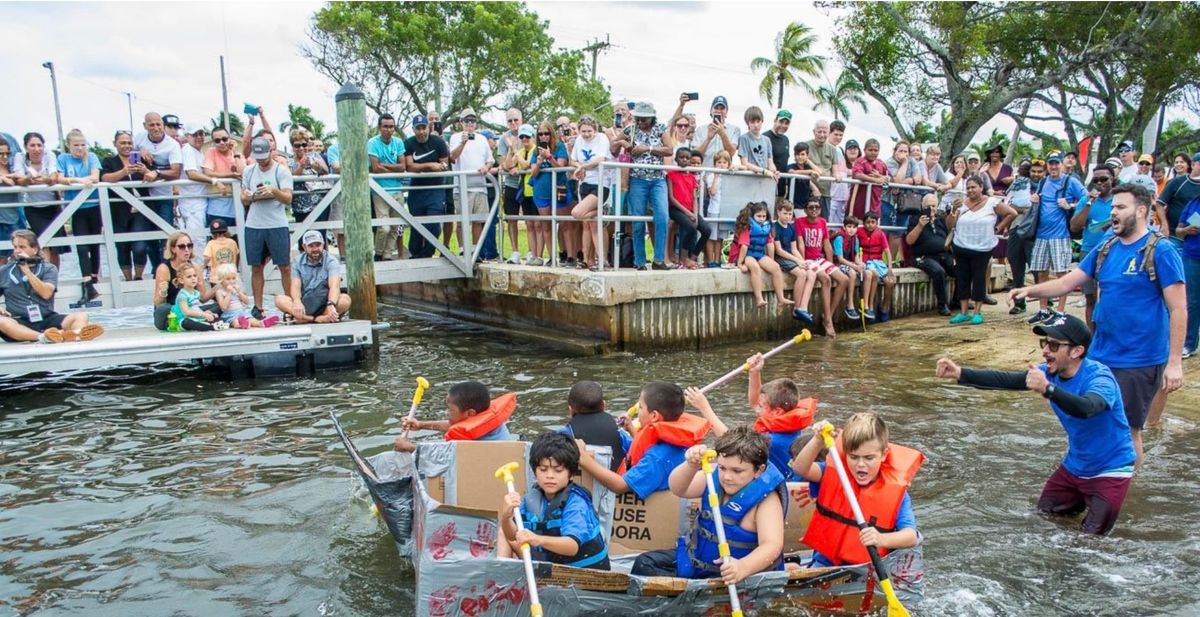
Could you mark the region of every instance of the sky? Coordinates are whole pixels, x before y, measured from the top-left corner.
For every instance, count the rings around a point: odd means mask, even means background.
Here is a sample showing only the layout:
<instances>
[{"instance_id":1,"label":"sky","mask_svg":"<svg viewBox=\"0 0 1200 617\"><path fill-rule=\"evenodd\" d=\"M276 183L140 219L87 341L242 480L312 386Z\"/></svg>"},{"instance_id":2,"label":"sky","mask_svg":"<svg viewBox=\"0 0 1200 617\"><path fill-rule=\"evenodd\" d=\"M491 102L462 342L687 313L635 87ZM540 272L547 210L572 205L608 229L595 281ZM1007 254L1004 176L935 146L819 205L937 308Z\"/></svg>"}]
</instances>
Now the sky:
<instances>
[{"instance_id":1,"label":"sky","mask_svg":"<svg viewBox=\"0 0 1200 617\"><path fill-rule=\"evenodd\" d=\"M7 53L0 54L0 73L11 86L0 114L0 130L18 135L36 129L52 141L56 129L49 73L41 63L53 61L57 75L64 129L80 128L90 140L110 144L114 130L130 127L127 92L132 94L133 123L138 130L147 111L178 114L184 122L209 123L222 107L219 56L225 55L230 110L239 114L244 102L262 106L273 125L285 120L287 103L304 105L331 128L336 124L333 95L339 86L317 72L298 50L306 40L311 15L323 5L317 2L59 3L0 2L0 21L6 25ZM731 117L739 122L746 107L757 104L772 118L776 108L756 92L760 77L748 68L754 56L772 56L774 37L790 20L810 26L819 37L817 52L832 58L833 18L807 2L647 2L641 3L533 2L528 5L546 21L558 47L579 48L608 34L612 46L599 54L597 76L608 84L615 98L653 102L663 118L673 110L681 91L699 91L701 100L687 109L703 116L715 94L729 97ZM879 137L887 146L895 132L886 115L872 101L868 113L853 108L847 138ZM812 111L814 101L797 87L785 91L784 104L794 115L790 137L810 138L813 122L831 115ZM1012 121L996 120L983 128L979 135L988 135L994 126L1011 133ZM825 68L832 81L840 70L832 59Z\"/></svg>"}]
</instances>

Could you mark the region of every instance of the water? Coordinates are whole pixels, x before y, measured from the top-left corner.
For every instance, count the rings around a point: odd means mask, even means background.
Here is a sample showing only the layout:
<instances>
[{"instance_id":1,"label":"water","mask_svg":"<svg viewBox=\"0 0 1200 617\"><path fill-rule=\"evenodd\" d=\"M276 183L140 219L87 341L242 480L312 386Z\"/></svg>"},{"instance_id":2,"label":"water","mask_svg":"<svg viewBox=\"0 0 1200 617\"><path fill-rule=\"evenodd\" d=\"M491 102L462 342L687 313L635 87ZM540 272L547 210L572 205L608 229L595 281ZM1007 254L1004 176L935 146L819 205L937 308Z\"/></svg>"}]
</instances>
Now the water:
<instances>
[{"instance_id":1,"label":"water","mask_svg":"<svg viewBox=\"0 0 1200 617\"><path fill-rule=\"evenodd\" d=\"M367 454L388 448L419 373L435 383L421 412L433 418L449 382L469 376L519 393L520 411L514 427L524 436L563 423L566 390L578 378L602 381L611 410L628 408L641 382L661 378L702 385L738 363L758 346L742 345L704 352L569 358L511 337L448 322L413 318L392 311L393 329L383 335L379 366L307 380L228 383L200 377L190 368L135 369L0 384L0 614L77 615L413 615L413 571L399 561L388 533L354 491L354 480L326 414L333 409ZM863 408L882 412L892 423L894 440L920 448L930 456L912 492L930 571L927 602L915 614L939 616L1074 615L1200 615L1198 510L1200 445L1194 410L1174 417L1148 437L1150 463L1137 479L1112 537L1083 537L1070 522L1056 523L1030 513L1032 504L1066 444L1057 422L1037 397L954 388L930 376L938 345L911 345L894 337L860 337L805 343L768 366L767 378L789 373L821 401L820 416L838 419ZM714 408L727 417L748 419L742 381L714 393Z\"/></svg>"}]
</instances>

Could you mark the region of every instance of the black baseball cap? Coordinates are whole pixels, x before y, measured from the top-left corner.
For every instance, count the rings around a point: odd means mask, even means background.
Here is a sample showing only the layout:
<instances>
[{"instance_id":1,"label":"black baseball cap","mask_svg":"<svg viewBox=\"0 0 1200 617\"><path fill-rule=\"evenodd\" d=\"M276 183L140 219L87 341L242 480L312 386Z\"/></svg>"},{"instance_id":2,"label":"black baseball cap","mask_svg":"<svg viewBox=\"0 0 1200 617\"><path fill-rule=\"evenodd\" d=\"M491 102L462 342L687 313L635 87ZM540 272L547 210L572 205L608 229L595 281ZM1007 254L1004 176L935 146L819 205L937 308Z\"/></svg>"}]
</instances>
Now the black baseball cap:
<instances>
[{"instance_id":1,"label":"black baseball cap","mask_svg":"<svg viewBox=\"0 0 1200 617\"><path fill-rule=\"evenodd\" d=\"M183 126L178 116L174 114L167 114L162 116L162 120L165 126L177 128Z\"/></svg>"},{"instance_id":2,"label":"black baseball cap","mask_svg":"<svg viewBox=\"0 0 1200 617\"><path fill-rule=\"evenodd\" d=\"M1033 327L1034 334L1041 336L1047 336L1079 346L1088 347L1092 339L1092 333L1084 321L1072 315L1064 314L1057 314L1051 318Z\"/></svg>"},{"instance_id":3,"label":"black baseball cap","mask_svg":"<svg viewBox=\"0 0 1200 617\"><path fill-rule=\"evenodd\" d=\"M228 226L226 222L220 219L214 219L210 225L210 229L212 233L226 233L229 231Z\"/></svg>"}]
</instances>

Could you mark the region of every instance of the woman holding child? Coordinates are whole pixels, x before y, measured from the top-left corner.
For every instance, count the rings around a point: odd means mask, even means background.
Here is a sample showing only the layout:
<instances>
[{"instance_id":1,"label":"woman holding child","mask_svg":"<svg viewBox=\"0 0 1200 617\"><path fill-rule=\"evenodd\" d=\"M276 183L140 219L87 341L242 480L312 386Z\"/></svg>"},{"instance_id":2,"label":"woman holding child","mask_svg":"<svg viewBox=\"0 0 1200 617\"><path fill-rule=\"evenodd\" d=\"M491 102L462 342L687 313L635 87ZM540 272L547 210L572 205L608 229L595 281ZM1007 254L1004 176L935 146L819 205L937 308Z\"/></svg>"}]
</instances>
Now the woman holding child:
<instances>
[{"instance_id":1,"label":"woman holding child","mask_svg":"<svg viewBox=\"0 0 1200 617\"><path fill-rule=\"evenodd\" d=\"M175 231L168 236L164 249L163 262L156 268L153 301L154 307L154 322L157 329L166 331L168 323L168 315L176 303L180 288L178 282L180 271L185 265L194 265L193 251L194 243L190 235L182 231ZM200 277L197 286L201 302L207 302L214 297L214 291L205 284L204 277Z\"/></svg>"}]
</instances>

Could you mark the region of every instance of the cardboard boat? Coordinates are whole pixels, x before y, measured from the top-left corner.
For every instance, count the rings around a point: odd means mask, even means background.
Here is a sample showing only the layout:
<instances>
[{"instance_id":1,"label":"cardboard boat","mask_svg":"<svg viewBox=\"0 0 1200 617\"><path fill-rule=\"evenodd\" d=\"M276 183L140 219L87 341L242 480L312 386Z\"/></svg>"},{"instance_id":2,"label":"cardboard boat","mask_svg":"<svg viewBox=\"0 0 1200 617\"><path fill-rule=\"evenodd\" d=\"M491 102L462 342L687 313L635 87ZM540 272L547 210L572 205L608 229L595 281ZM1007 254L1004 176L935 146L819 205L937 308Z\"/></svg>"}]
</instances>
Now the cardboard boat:
<instances>
[{"instance_id":1,"label":"cardboard boat","mask_svg":"<svg viewBox=\"0 0 1200 617\"><path fill-rule=\"evenodd\" d=\"M522 560L498 558L495 554L497 511L506 488L493 477L497 467L517 461L516 482L522 493L533 479L527 463L528 442L436 442L419 444L415 456L389 451L367 458L360 454L331 413L340 438L394 538L401 556L410 559L416 573L415 614L436 617L524 616L530 614ZM677 536L686 533L698 504L660 491L644 501L630 495L616 496L586 474L574 480L591 491L598 516L609 540L612 571L600 571L540 562L533 564L544 615L556 617L653 614L657 616L729 614L727 588L718 580L635 576L628 573L636 556L647 550L674 549ZM798 606L828 614L865 614L886 607L886 598L877 588L869 563L842 567L793 569L755 574L737 585L742 606L747 612ZM789 561L807 565L811 551L799 542L815 508L806 484L790 483L784 557ZM924 588L924 562L919 548L890 552L885 559L899 599L907 605L921 600ZM602 465L610 458L608 447L592 450Z\"/></svg>"}]
</instances>

